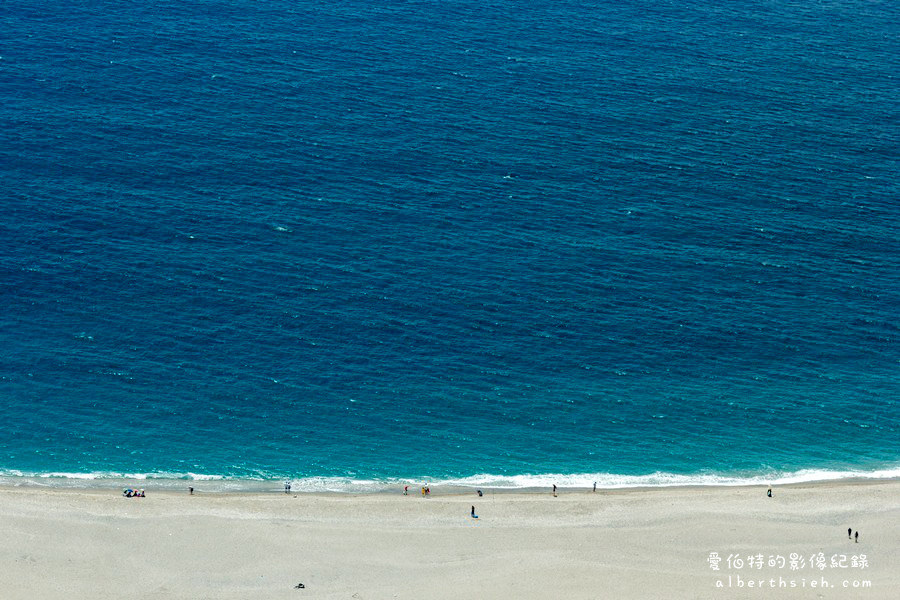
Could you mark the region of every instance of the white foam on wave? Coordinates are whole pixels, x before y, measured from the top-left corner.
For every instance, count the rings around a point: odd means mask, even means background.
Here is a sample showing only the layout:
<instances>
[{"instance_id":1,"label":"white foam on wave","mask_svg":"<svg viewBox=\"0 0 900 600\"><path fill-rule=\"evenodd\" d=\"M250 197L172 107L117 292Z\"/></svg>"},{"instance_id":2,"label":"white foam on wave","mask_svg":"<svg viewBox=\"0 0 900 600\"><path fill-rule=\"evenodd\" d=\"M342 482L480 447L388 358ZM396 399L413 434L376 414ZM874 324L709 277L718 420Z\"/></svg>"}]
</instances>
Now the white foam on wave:
<instances>
[{"instance_id":1,"label":"white foam on wave","mask_svg":"<svg viewBox=\"0 0 900 600\"><path fill-rule=\"evenodd\" d=\"M591 488L596 481L598 489L615 489L661 487L778 485L847 479L900 479L900 467L872 471L852 470L835 471L823 470L805 470L783 473L775 472L738 475L707 473L688 475L660 472L644 475L627 475L604 473L565 474L557 473L513 475L480 474L467 477L446 479L429 477L395 478L368 480L334 477L289 478L292 492L342 492L355 493L393 491L408 485L414 489L426 485L434 489L443 487L460 488L508 490L524 490L557 486L561 488Z\"/></svg>"},{"instance_id":2,"label":"white foam on wave","mask_svg":"<svg viewBox=\"0 0 900 600\"><path fill-rule=\"evenodd\" d=\"M787 473L770 472L738 476L712 473L705 473L688 475L660 472L644 475L627 475L603 473L585 474L549 474L502 476L486 474L438 482L445 485L507 489L521 489L551 487L555 485L562 488L592 487L595 481L600 489L614 489L648 487L772 485L861 478L866 479L881 479L900 478L900 467L873 471L853 471L803 470Z\"/></svg>"},{"instance_id":3,"label":"white foam on wave","mask_svg":"<svg viewBox=\"0 0 900 600\"><path fill-rule=\"evenodd\" d=\"M206 481L226 479L226 476L219 475L188 473L163 472L143 473L99 472L24 472L20 470L12 469L8 470L0 470L0 478L22 478L46 480L52 479L69 480L178 480Z\"/></svg>"},{"instance_id":4,"label":"white foam on wave","mask_svg":"<svg viewBox=\"0 0 900 600\"><path fill-rule=\"evenodd\" d=\"M192 480L197 481L201 481L222 480L226 477L219 475L198 474L188 472L186 478Z\"/></svg>"},{"instance_id":5,"label":"white foam on wave","mask_svg":"<svg viewBox=\"0 0 900 600\"><path fill-rule=\"evenodd\" d=\"M188 484L202 482L206 491L265 492L282 491L284 482L290 482L292 492L364 493L393 492L408 486L415 491L426 484L434 490L442 488L461 488L495 490L521 490L549 488L555 485L561 488L591 488L596 481L598 489L615 489L663 487L780 485L848 479L900 479L900 466L868 471L811 469L792 472L760 472L737 475L717 473L681 474L658 472L642 475L628 475L605 473L564 474L560 473L509 475L481 474L458 478L411 477L407 478L359 479L348 477L314 477L282 478L272 475L264 477L230 477L212 474L184 473L117 473L113 472L69 473L63 472L31 473L14 470L0 470L0 484L19 486L81 487L113 487L140 480L160 489L178 489Z\"/></svg>"},{"instance_id":6,"label":"white foam on wave","mask_svg":"<svg viewBox=\"0 0 900 600\"><path fill-rule=\"evenodd\" d=\"M335 477L309 477L310 478L287 479L291 484L291 492L298 492L375 492L396 489L400 484L400 480L370 480Z\"/></svg>"}]
</instances>

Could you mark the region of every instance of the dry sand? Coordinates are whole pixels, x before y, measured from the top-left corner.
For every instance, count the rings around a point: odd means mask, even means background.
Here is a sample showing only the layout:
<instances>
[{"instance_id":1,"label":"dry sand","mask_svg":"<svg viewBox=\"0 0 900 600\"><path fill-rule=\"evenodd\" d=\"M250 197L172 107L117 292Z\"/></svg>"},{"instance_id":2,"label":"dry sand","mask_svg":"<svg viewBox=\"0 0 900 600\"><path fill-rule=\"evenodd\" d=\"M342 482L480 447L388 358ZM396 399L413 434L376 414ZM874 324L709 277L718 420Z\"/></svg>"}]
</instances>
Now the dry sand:
<instances>
[{"instance_id":1,"label":"dry sand","mask_svg":"<svg viewBox=\"0 0 900 600\"><path fill-rule=\"evenodd\" d=\"M371 599L738 598L835 598L900 599L900 481L794 485L776 488L770 500L762 488L673 488L619 491L562 490L556 499L548 493L436 493L426 500L419 495L218 494L157 492L150 488L145 499L129 499L112 490L0 488L0 599L99 600L110 598L259 599ZM747 567L747 555L782 556L798 553L807 560L822 551L827 568ZM746 565L729 569L726 560L732 554L740 555ZM711 569L708 561L711 551L722 557L718 572ZM847 527L861 531L859 544L847 539ZM851 568L853 559L864 553L868 567ZM869 580L870 588L842 587ZM844 555L846 568L830 565ZM469 517L473 503L480 519Z\"/></svg>"}]
</instances>

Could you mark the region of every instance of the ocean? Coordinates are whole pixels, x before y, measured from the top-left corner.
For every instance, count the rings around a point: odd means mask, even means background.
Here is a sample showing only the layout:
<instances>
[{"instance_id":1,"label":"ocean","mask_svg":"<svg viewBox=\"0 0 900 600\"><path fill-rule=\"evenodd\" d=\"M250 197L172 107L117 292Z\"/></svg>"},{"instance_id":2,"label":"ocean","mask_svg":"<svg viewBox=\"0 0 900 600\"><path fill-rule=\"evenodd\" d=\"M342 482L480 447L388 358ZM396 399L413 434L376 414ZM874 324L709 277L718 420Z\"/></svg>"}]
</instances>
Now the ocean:
<instances>
[{"instance_id":1,"label":"ocean","mask_svg":"<svg viewBox=\"0 0 900 600\"><path fill-rule=\"evenodd\" d=\"M53 485L146 478L165 486L200 480L275 489L287 478L300 490L363 491L419 482L500 487L775 482L862 476L900 477L900 145L900 4L888 1L596 2L487 0L286 0L129 3L9 0L0 10L0 477L10 484Z\"/></svg>"}]
</instances>

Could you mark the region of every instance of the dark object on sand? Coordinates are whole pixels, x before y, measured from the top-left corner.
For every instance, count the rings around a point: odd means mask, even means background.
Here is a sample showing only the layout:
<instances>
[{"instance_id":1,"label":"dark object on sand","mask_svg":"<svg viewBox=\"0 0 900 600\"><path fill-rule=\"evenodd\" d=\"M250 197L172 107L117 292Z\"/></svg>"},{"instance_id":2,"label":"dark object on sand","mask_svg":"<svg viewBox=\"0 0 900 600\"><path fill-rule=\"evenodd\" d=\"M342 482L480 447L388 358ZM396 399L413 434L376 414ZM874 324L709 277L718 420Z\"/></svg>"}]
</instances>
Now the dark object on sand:
<instances>
[{"instance_id":1,"label":"dark object on sand","mask_svg":"<svg viewBox=\"0 0 900 600\"><path fill-rule=\"evenodd\" d=\"M854 535L855 543L858 543L859 533L857 530Z\"/></svg>"},{"instance_id":2,"label":"dark object on sand","mask_svg":"<svg viewBox=\"0 0 900 600\"><path fill-rule=\"evenodd\" d=\"M767 496L771 498L772 496L772 490L770 487L767 492Z\"/></svg>"},{"instance_id":3,"label":"dark object on sand","mask_svg":"<svg viewBox=\"0 0 900 600\"><path fill-rule=\"evenodd\" d=\"M305 589L305 585L302 583L298 583L295 587L295 589Z\"/></svg>"},{"instance_id":4,"label":"dark object on sand","mask_svg":"<svg viewBox=\"0 0 900 600\"><path fill-rule=\"evenodd\" d=\"M481 496L482 498L483 494L481 490L477 490L477 494L480 498Z\"/></svg>"},{"instance_id":5,"label":"dark object on sand","mask_svg":"<svg viewBox=\"0 0 900 600\"><path fill-rule=\"evenodd\" d=\"M851 539L852 535L852 528L848 528L848 539Z\"/></svg>"}]
</instances>

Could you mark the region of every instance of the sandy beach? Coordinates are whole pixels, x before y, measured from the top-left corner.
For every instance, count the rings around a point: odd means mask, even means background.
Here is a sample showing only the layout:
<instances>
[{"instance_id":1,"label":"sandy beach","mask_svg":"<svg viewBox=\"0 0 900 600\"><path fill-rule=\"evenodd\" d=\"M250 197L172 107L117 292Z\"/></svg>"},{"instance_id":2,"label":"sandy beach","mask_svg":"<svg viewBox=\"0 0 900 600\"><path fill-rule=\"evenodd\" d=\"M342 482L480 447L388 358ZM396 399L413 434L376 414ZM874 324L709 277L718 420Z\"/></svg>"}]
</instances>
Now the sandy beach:
<instances>
[{"instance_id":1,"label":"sandy beach","mask_svg":"<svg viewBox=\"0 0 900 600\"><path fill-rule=\"evenodd\" d=\"M0 488L0 597L9 600L41 599L172 598L260 599L337 598L357 599L504 598L851 598L884 599L900 597L900 481L865 481L779 486L768 499L765 488L706 487L608 491L562 489L556 498L547 491L486 493L435 490L426 500L413 485L408 497L400 493L359 495L204 493L200 484L196 494L154 491L149 485L146 498L125 498L115 490L71 490L12 487ZM861 533L858 544L847 538L848 527ZM791 554L799 555L804 563L791 566ZM469 516L474 504L478 519Z\"/></svg>"}]
</instances>

